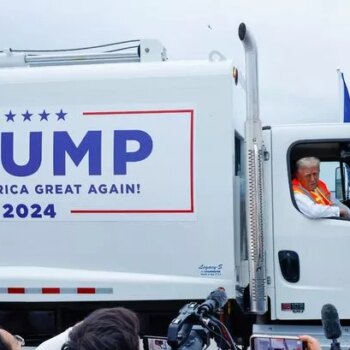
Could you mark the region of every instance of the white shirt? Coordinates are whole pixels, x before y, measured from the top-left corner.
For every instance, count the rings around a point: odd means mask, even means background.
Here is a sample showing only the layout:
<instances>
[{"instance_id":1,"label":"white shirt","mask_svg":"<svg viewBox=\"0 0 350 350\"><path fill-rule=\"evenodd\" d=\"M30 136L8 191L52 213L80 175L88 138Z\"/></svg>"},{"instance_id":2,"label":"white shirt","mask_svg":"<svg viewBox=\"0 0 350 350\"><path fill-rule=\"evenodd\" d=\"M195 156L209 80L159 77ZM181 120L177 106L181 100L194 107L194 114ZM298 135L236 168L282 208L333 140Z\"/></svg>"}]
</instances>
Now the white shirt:
<instances>
[{"instance_id":1,"label":"white shirt","mask_svg":"<svg viewBox=\"0 0 350 350\"><path fill-rule=\"evenodd\" d=\"M335 217L339 217L339 213L340 211L338 206L338 202L332 198L334 205L331 206L325 205L316 204L311 198L304 194L298 192L294 194L295 200L297 204L299 210L305 215L310 218L314 218Z\"/></svg>"}]
</instances>

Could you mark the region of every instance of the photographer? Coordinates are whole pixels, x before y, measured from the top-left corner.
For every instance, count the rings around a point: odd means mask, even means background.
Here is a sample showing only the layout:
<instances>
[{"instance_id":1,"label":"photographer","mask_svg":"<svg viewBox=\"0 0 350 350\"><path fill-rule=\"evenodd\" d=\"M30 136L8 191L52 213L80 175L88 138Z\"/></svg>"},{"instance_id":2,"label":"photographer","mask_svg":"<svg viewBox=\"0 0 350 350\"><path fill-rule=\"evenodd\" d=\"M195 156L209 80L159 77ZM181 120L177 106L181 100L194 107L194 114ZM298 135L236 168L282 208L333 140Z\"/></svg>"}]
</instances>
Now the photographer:
<instances>
[{"instance_id":1,"label":"photographer","mask_svg":"<svg viewBox=\"0 0 350 350\"><path fill-rule=\"evenodd\" d=\"M48 340L40 345L36 350L127 350L139 350L139 322L135 313L125 308L117 307L118 308L102 309L96 310L88 316L81 322L55 337Z\"/></svg>"},{"instance_id":2,"label":"photographer","mask_svg":"<svg viewBox=\"0 0 350 350\"><path fill-rule=\"evenodd\" d=\"M20 350L23 345L24 345L24 341L22 337L15 335L13 335L4 329L0 329L0 350Z\"/></svg>"}]
</instances>

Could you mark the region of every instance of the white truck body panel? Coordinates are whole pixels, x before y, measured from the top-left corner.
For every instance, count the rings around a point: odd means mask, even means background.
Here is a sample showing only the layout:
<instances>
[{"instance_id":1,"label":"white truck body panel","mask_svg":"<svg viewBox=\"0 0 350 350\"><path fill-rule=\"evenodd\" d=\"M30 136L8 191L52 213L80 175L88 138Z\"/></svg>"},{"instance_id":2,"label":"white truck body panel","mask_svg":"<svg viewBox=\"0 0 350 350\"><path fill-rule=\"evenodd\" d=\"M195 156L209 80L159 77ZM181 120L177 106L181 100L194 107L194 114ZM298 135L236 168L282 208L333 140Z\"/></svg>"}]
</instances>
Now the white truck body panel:
<instances>
[{"instance_id":1,"label":"white truck body panel","mask_svg":"<svg viewBox=\"0 0 350 350\"><path fill-rule=\"evenodd\" d=\"M229 297L234 298L234 266L233 139L234 135L232 62L176 62L115 64L29 68L4 68L0 70L0 120L2 151L0 210L0 233L2 245L0 260L1 299L6 301L107 300L153 300L203 298L209 291L221 286L225 287ZM128 139L118 146L119 135L113 132L133 130L153 143L143 157L120 164L120 149L126 158L139 153L144 141ZM41 288L63 288L67 291L82 287L104 290L101 294L74 294L40 293ZM88 193L91 184L106 184L108 188L118 184L118 193ZM36 185L63 185L45 194L38 192ZM120 183L137 185L128 193L121 193ZM45 216L44 210L49 204L54 211ZM35 133L36 138L29 147L30 133ZM16 193L24 185L28 192ZM5 185L12 186L13 191L5 189ZM32 212L39 209L39 217ZM72 190L65 193L69 184Z\"/></svg>"},{"instance_id":2,"label":"white truck body panel","mask_svg":"<svg viewBox=\"0 0 350 350\"><path fill-rule=\"evenodd\" d=\"M61 302L68 301L72 302L87 301L101 301L174 300L188 299L188 295L197 295L218 285L225 285L229 289L233 281L220 278L206 278L155 274L115 272L64 268L52 268L25 266L18 266L14 267L2 267L0 271L3 285L13 286L9 288L20 290L23 285L23 292L9 292L7 288L0 288L0 297L2 302L26 301L35 302ZM93 291L89 292L90 286L95 286Z\"/></svg>"}]
</instances>

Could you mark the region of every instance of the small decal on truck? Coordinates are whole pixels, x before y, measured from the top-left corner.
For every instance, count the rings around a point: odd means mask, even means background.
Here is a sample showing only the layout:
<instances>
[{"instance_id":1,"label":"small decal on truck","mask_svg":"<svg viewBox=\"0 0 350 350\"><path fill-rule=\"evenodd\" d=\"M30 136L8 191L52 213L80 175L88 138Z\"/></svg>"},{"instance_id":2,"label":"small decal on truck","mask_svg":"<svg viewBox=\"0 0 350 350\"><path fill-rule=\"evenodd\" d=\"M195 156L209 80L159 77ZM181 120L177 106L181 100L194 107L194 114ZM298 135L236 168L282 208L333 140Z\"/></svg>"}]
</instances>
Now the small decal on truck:
<instances>
[{"instance_id":1,"label":"small decal on truck","mask_svg":"<svg viewBox=\"0 0 350 350\"><path fill-rule=\"evenodd\" d=\"M200 275L203 276L221 276L222 272L223 264L213 265L207 265L203 264L199 266Z\"/></svg>"},{"instance_id":2,"label":"small decal on truck","mask_svg":"<svg viewBox=\"0 0 350 350\"><path fill-rule=\"evenodd\" d=\"M305 308L305 303L281 303L281 311L290 311L294 313L303 313Z\"/></svg>"}]
</instances>

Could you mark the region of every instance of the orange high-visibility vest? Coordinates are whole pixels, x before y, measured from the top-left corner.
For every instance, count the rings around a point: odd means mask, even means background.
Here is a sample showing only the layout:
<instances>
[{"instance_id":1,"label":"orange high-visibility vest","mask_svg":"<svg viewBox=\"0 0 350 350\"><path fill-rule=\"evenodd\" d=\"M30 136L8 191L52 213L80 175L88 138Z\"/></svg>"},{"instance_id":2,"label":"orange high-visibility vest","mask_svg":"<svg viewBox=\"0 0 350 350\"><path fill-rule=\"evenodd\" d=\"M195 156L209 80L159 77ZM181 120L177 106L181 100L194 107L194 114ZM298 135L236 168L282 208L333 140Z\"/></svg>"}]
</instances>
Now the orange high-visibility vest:
<instances>
[{"instance_id":1,"label":"orange high-visibility vest","mask_svg":"<svg viewBox=\"0 0 350 350\"><path fill-rule=\"evenodd\" d=\"M294 178L292 181L292 186L294 194L295 193L300 193L306 195L311 199L317 204L331 206L329 205L333 205L332 201L330 199L330 192L327 187L325 183L320 180L318 180L317 186L314 191L309 191L302 186L298 180Z\"/></svg>"}]
</instances>

